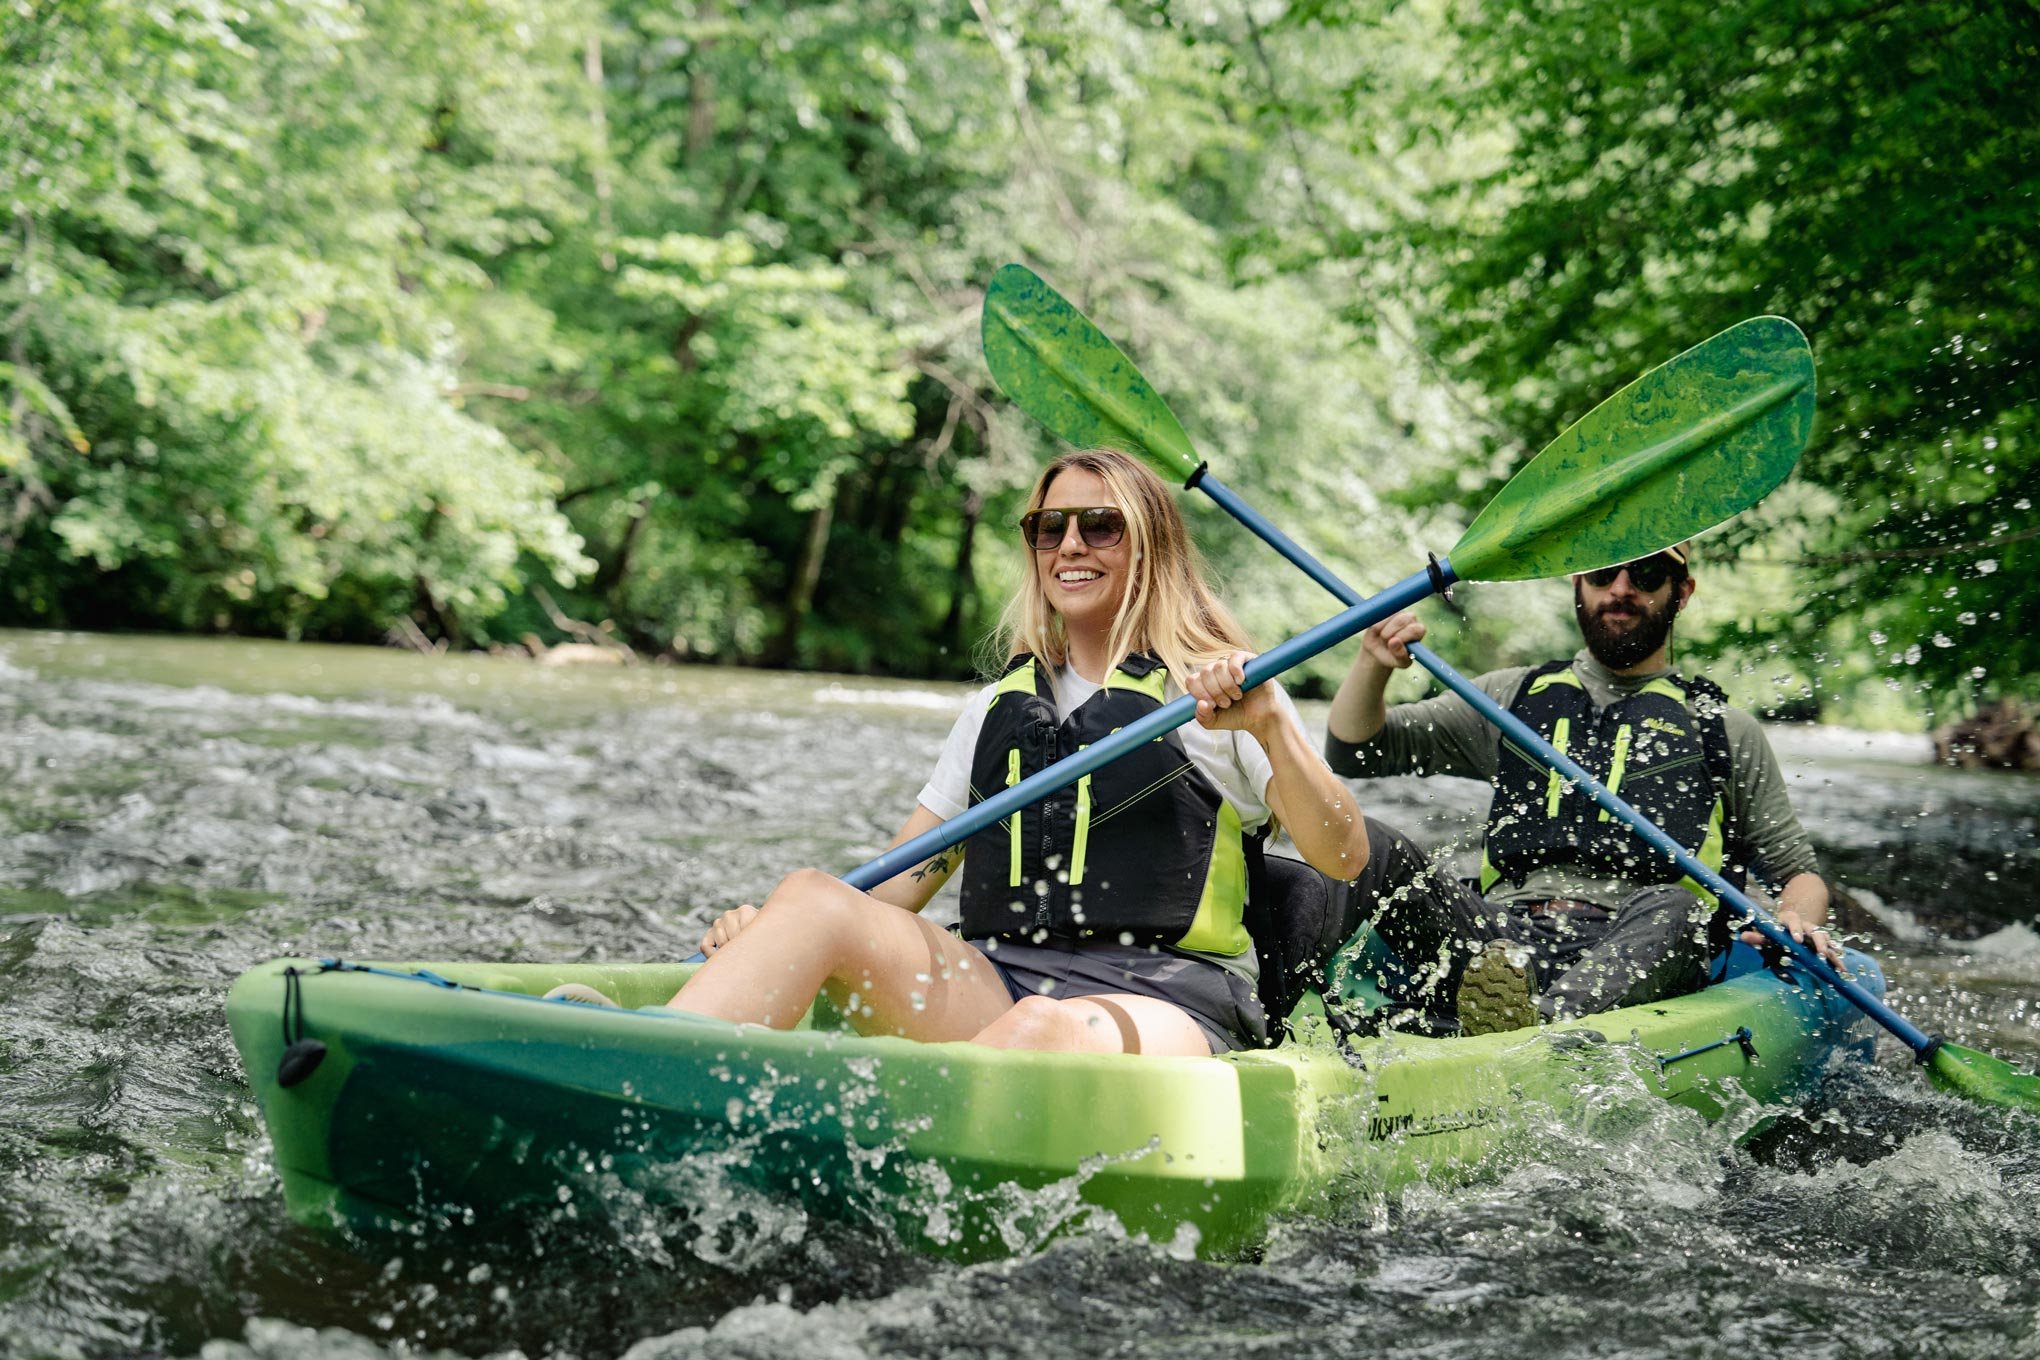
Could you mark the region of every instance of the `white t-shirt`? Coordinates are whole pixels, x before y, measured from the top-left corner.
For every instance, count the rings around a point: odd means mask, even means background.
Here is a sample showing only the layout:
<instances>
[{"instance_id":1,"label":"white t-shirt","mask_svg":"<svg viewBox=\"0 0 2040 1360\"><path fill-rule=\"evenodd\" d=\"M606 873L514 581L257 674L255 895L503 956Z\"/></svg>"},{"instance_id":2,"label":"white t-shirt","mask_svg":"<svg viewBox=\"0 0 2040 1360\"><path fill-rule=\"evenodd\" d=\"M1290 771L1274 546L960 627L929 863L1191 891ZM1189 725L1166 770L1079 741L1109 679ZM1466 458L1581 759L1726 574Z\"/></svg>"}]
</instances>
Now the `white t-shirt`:
<instances>
[{"instance_id":1,"label":"white t-shirt","mask_svg":"<svg viewBox=\"0 0 2040 1360\"><path fill-rule=\"evenodd\" d=\"M1265 793L1273 772L1269 757L1256 739L1242 730L1207 730L1193 720L1176 729L1187 758L1214 783L1240 819L1243 830L1251 832L1263 826L1271 816ZM976 690L952 728L932 776L920 792L916 801L945 821L965 811L968 805L971 765L988 706L997 683ZM1066 666L1052 672L1059 721L1067 717L1102 688ZM1285 714L1300 732L1304 730L1292 700L1275 681L1269 681ZM1165 691L1172 700L1184 693L1171 676Z\"/></svg>"}]
</instances>

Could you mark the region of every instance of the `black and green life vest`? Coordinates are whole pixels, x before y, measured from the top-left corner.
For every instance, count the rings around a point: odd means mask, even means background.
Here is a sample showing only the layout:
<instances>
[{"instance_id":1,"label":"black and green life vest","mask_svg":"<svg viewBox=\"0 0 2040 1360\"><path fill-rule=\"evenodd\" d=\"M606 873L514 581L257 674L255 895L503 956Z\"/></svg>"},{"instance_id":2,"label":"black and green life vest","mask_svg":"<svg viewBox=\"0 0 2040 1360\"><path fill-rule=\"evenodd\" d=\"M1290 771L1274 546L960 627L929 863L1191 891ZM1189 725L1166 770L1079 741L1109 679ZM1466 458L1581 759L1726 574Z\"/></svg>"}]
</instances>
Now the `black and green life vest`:
<instances>
[{"instance_id":1,"label":"black and green life vest","mask_svg":"<svg viewBox=\"0 0 2040 1360\"><path fill-rule=\"evenodd\" d=\"M1169 732L968 839L963 869L961 926L965 937L1099 936L1225 955L1244 954L1252 942L1243 924L1247 874L1241 822L1218 788L1185 754L1179 733ZM1014 660L992 693L973 758L969 799L972 806L1163 706L1167 672L1154 656L1133 655L1111 674L1100 691L1059 722L1048 669L1024 654Z\"/></svg>"},{"instance_id":2,"label":"black and green life vest","mask_svg":"<svg viewBox=\"0 0 2040 1360\"><path fill-rule=\"evenodd\" d=\"M1553 662L1530 672L1509 710L1712 869L1724 869L1724 791L1730 782L1730 755L1724 718L1725 694L1709 681L1670 674L1650 680L1641 690L1597 710L1570 662ZM1585 878L1620 878L1644 884L1683 884L1708 901L1713 897L1689 880L1669 857L1645 844L1629 827L1595 805L1586 794L1503 739L1486 833L1480 883L1483 893L1504 881L1520 884L1536 868L1561 868Z\"/></svg>"}]
</instances>

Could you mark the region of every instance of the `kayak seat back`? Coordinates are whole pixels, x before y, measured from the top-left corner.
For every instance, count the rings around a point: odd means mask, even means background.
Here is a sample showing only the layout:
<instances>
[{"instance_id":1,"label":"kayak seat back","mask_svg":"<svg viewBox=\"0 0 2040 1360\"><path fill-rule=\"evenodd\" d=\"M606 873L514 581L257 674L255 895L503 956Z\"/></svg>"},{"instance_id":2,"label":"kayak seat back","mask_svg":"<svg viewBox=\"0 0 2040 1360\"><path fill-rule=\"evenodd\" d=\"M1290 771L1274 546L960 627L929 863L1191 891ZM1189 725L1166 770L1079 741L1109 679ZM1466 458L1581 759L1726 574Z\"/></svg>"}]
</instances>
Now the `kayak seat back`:
<instances>
[{"instance_id":1,"label":"kayak seat back","mask_svg":"<svg viewBox=\"0 0 2040 1360\"><path fill-rule=\"evenodd\" d=\"M1247 840L1248 896L1243 921L1254 942L1260 968L1259 996L1267 1016L1271 1047L1287 1036L1289 1018L1306 994L1324 992L1327 966L1350 934L1350 885L1332 879L1299 860L1264 853L1258 841Z\"/></svg>"}]
</instances>

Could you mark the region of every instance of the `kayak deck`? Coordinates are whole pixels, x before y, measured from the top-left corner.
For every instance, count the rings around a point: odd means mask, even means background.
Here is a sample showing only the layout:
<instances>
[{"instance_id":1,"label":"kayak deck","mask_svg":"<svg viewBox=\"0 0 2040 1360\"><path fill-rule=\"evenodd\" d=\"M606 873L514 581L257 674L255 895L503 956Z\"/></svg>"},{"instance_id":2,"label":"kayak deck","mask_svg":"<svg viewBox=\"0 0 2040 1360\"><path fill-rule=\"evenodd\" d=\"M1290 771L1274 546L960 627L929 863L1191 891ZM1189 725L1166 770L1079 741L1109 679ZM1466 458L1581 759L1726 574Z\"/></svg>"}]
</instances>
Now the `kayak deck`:
<instances>
[{"instance_id":1,"label":"kayak deck","mask_svg":"<svg viewBox=\"0 0 2040 1360\"><path fill-rule=\"evenodd\" d=\"M654 1007L678 989L692 965L337 964L283 959L249 970L229 992L228 1019L260 1100L292 1215L304 1223L362 1229L548 1213L599 1214L617 1191L652 1196L703 1171L837 1215L881 1220L911 1245L969 1259L1011 1253L1093 1207L1111 1212L1128 1231L1222 1255L1254 1240L1269 1215L1469 1171L1524 1131L1523 1106L1565 1107L1583 1078L1622 1067L1654 1093L1713 1117L1738 1100L1780 1101L1806 1090L1837 1052L1869 1052L1874 1036L1854 1009L1816 984L1758 970L1682 998L1535 1030L1471 1038L1388 1037L1358 1042L1343 1056L1328 1040L1202 1059L1025 1053L854 1035L824 1005L791 1032L736 1026L651 1008L610 1010L539 999L560 982L586 982L629 1006ZM290 1038L325 1045L317 1065L292 1086L277 1077ZM1856 974L1882 986L1873 960L1852 954Z\"/></svg>"}]
</instances>

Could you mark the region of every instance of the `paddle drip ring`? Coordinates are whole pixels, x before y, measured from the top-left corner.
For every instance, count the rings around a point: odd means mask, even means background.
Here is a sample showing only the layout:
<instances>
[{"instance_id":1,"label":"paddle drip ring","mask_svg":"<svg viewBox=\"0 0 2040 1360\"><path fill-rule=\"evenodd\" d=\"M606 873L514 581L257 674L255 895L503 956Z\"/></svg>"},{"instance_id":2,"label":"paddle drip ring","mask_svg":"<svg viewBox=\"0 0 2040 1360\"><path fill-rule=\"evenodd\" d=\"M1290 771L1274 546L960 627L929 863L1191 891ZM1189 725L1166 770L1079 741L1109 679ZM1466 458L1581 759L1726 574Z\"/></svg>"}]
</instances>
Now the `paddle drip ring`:
<instances>
[{"instance_id":1,"label":"paddle drip ring","mask_svg":"<svg viewBox=\"0 0 2040 1360\"><path fill-rule=\"evenodd\" d=\"M1456 612L1459 608L1450 582L1446 580L1443 564L1434 552L1427 552L1427 569L1434 593Z\"/></svg>"}]
</instances>

